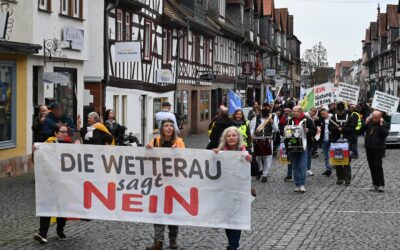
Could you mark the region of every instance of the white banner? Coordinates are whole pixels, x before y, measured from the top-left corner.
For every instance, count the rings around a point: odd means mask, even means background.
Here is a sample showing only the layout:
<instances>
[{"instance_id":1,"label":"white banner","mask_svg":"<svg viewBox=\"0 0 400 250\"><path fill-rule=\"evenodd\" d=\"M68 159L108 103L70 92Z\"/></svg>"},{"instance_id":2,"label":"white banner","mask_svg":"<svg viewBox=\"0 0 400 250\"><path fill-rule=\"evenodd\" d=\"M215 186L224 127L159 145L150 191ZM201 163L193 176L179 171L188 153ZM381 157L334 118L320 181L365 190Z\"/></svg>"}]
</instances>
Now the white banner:
<instances>
[{"instance_id":1,"label":"white banner","mask_svg":"<svg viewBox=\"0 0 400 250\"><path fill-rule=\"evenodd\" d=\"M400 98L379 91L375 91L372 104L371 107L378 110L388 113L388 114L397 112L398 107L400 99Z\"/></svg>"},{"instance_id":2,"label":"white banner","mask_svg":"<svg viewBox=\"0 0 400 250\"><path fill-rule=\"evenodd\" d=\"M332 92L332 84L330 83L326 83L314 87L314 105L315 107L319 107L321 105L326 105L334 102L334 96Z\"/></svg>"},{"instance_id":3,"label":"white banner","mask_svg":"<svg viewBox=\"0 0 400 250\"><path fill-rule=\"evenodd\" d=\"M35 152L36 216L51 216L166 224L249 230L251 224L250 163L245 160L245 151L223 151L217 154L209 150L158 148L154 150L143 148L64 144L40 144Z\"/></svg>"},{"instance_id":4,"label":"white banner","mask_svg":"<svg viewBox=\"0 0 400 250\"><path fill-rule=\"evenodd\" d=\"M171 70L167 69L157 69L156 71L156 75L157 83L174 83L174 78L172 73Z\"/></svg>"},{"instance_id":5,"label":"white banner","mask_svg":"<svg viewBox=\"0 0 400 250\"><path fill-rule=\"evenodd\" d=\"M360 87L358 86L345 83L341 83L343 82L339 83L339 90L337 96L337 101L347 102L350 104L352 104L357 105L360 91Z\"/></svg>"},{"instance_id":6,"label":"white banner","mask_svg":"<svg viewBox=\"0 0 400 250\"><path fill-rule=\"evenodd\" d=\"M115 45L115 62L140 62L141 60L140 46L140 42L136 41L132 41L134 42L116 42Z\"/></svg>"}]
</instances>

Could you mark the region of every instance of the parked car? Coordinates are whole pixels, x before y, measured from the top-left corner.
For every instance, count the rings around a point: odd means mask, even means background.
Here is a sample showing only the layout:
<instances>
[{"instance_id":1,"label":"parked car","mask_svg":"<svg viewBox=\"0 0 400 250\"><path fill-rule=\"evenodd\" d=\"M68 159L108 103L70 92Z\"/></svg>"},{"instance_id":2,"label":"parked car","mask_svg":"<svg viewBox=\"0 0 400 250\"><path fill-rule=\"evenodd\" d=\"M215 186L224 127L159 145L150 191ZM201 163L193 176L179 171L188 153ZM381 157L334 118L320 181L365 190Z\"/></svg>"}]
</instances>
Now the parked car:
<instances>
[{"instance_id":1,"label":"parked car","mask_svg":"<svg viewBox=\"0 0 400 250\"><path fill-rule=\"evenodd\" d=\"M390 118L390 127L389 134L386 140L386 144L389 145L393 145L400 144L400 113L394 113Z\"/></svg>"}]
</instances>

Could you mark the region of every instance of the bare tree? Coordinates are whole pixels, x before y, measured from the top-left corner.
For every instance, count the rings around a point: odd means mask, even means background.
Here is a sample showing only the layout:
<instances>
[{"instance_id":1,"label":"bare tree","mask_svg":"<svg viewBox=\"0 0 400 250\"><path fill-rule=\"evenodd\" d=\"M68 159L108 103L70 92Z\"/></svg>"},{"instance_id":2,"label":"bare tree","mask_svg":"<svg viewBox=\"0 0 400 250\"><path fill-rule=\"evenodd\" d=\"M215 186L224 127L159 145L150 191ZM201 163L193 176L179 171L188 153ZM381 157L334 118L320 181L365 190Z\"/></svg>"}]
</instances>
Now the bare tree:
<instances>
[{"instance_id":1,"label":"bare tree","mask_svg":"<svg viewBox=\"0 0 400 250\"><path fill-rule=\"evenodd\" d=\"M302 61L302 65L305 70L306 70L308 74L306 75L310 75L311 84L315 84L315 74L318 68L325 68L329 66L327 59L327 52L326 48L322 45L322 42L318 42L320 43L314 45L311 49L306 49L303 55Z\"/></svg>"}]
</instances>

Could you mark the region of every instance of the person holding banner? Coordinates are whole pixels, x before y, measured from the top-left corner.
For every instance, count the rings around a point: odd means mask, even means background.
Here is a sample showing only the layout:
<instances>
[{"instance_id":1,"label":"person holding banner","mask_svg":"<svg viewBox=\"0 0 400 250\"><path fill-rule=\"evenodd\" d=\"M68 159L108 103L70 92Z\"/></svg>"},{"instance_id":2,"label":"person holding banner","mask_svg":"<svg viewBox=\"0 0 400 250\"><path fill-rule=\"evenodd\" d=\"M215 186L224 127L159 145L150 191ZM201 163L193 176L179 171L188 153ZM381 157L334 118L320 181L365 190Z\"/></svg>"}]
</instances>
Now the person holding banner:
<instances>
[{"instance_id":1,"label":"person holding banner","mask_svg":"<svg viewBox=\"0 0 400 250\"><path fill-rule=\"evenodd\" d=\"M160 126L160 135L153 139L150 143L146 145L146 148L153 149L157 147L176 148L185 148L185 145L183 139L178 137L175 128L174 121L170 119L166 119L161 121ZM158 224L154 224L154 242L152 246L146 247L146 250L162 250L163 248L164 241L165 225ZM178 249L177 241L178 231L178 226L168 225L169 233L170 249Z\"/></svg>"},{"instance_id":2,"label":"person holding banner","mask_svg":"<svg viewBox=\"0 0 400 250\"><path fill-rule=\"evenodd\" d=\"M80 133L83 140L83 144L106 145L115 145L115 140L114 138L105 125L101 122L101 118L97 112L92 112L88 114L88 127L85 127L81 128Z\"/></svg>"},{"instance_id":3,"label":"person holding banner","mask_svg":"<svg viewBox=\"0 0 400 250\"><path fill-rule=\"evenodd\" d=\"M244 145L242 136L240 132L236 127L233 126L226 129L223 133L220 139L220 143L217 149L213 149L217 153L222 150L245 151L246 151L246 146ZM228 239L228 245L227 250L237 250L239 246L239 243L241 235L241 230L231 229L225 229L226 235ZM245 159L250 162L252 161L252 156L248 153L245 158ZM254 197L256 193L254 188L251 189L251 193Z\"/></svg>"},{"instance_id":4,"label":"person holding banner","mask_svg":"<svg viewBox=\"0 0 400 250\"><path fill-rule=\"evenodd\" d=\"M345 106L343 102L339 102L336 106L337 110L336 114L332 115L329 125L330 136L331 150L332 150L333 143L347 143L348 147L347 152L351 146L355 139L355 134L356 120L345 110ZM342 165L338 163L340 165L336 165L337 185L345 184L346 186L350 185L351 181L351 173L350 158L347 164ZM350 157L347 155L340 155L342 156L334 155L330 155L332 159L344 159Z\"/></svg>"},{"instance_id":5,"label":"person holding banner","mask_svg":"<svg viewBox=\"0 0 400 250\"><path fill-rule=\"evenodd\" d=\"M294 180L296 187L294 191L302 193L306 192L305 186L307 166L307 150L308 144L316 134L316 129L313 120L305 115L302 110L301 106L295 106L292 110L292 116L288 118L288 122L285 128L285 144L286 148L289 153L289 158L293 170ZM286 132L290 127L294 130L299 127L300 131L300 135L295 135L298 136L297 141L302 141L301 134L305 133L307 143L305 146L304 144L299 146L295 145L292 148L291 143L292 139L286 138Z\"/></svg>"},{"instance_id":6,"label":"person holding banner","mask_svg":"<svg viewBox=\"0 0 400 250\"><path fill-rule=\"evenodd\" d=\"M366 125L365 144L367 159L371 174L373 185L371 191L384 192L384 185L385 187L384 179L384 175L382 165L382 159L384 155L386 138L389 134L388 129L388 125L384 120L382 116L382 112L378 111L374 111L371 119L370 117L366 119Z\"/></svg>"},{"instance_id":7,"label":"person holding banner","mask_svg":"<svg viewBox=\"0 0 400 250\"><path fill-rule=\"evenodd\" d=\"M239 130L242 136L244 144L245 144L246 148L251 148L251 140L250 125L250 121L246 120L243 111L240 109L238 109L232 114L231 119L234 121L235 125Z\"/></svg>"},{"instance_id":8,"label":"person holding banner","mask_svg":"<svg viewBox=\"0 0 400 250\"><path fill-rule=\"evenodd\" d=\"M263 182L267 182L267 178L272 162L273 138L273 133L278 132L279 130L278 125L278 121L276 115L270 112L270 107L268 103L264 103L260 114L253 118L250 124L250 129L253 140L254 156L255 154L259 166L263 166L263 171L261 181Z\"/></svg>"},{"instance_id":9,"label":"person holding banner","mask_svg":"<svg viewBox=\"0 0 400 250\"><path fill-rule=\"evenodd\" d=\"M228 113L228 108L224 106L220 106L220 114L218 118L216 120L212 128L210 136L210 141L208 145L207 144L207 149L213 149L218 147L220 138L222 134L225 129L231 126L234 126L235 124L229 116Z\"/></svg>"},{"instance_id":10,"label":"person holding banner","mask_svg":"<svg viewBox=\"0 0 400 250\"><path fill-rule=\"evenodd\" d=\"M71 139L69 127L66 125L56 125L53 130L54 136L48 138L44 143L72 143L72 139ZM48 230L50 225L51 217L40 217L40 224L39 233L34 234L34 239L40 243L47 243L47 236ZM57 234L59 240L66 240L66 236L64 233L64 229L66 222L66 218L56 217L57 226L56 230ZM35 151L36 147L33 147L33 151Z\"/></svg>"}]
</instances>

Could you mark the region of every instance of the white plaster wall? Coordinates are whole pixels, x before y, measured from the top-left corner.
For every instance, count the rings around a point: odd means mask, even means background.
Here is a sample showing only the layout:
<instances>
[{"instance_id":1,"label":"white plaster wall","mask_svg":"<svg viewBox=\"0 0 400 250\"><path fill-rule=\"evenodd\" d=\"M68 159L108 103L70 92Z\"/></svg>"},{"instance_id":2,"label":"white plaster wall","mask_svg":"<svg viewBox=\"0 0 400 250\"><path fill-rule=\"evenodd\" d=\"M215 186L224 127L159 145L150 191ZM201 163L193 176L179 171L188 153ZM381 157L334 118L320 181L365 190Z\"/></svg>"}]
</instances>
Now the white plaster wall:
<instances>
[{"instance_id":1,"label":"white plaster wall","mask_svg":"<svg viewBox=\"0 0 400 250\"><path fill-rule=\"evenodd\" d=\"M37 12L37 7L38 1L19 1L16 3L9 3L9 5L13 10L13 14L9 17L14 20L12 31L8 33L10 37L9 41L28 43L32 43L33 39L34 28L34 22L32 22L33 18L34 12Z\"/></svg>"},{"instance_id":2,"label":"white plaster wall","mask_svg":"<svg viewBox=\"0 0 400 250\"><path fill-rule=\"evenodd\" d=\"M168 101L173 105L174 101L174 93L173 91L165 93L156 93L132 89L126 89L111 87L107 87L106 108L109 109L113 109L114 105L114 95L119 95L120 105L121 108L122 96L127 94L127 121L125 125L127 129L126 133L132 132L133 134L137 136L140 141L142 136L141 133L141 99L142 95L147 95L146 111L146 115L147 119L146 124L147 132L145 136L146 140L144 143L148 143L151 138L153 138L153 117L153 98L168 98ZM121 122L121 114L119 116L118 122ZM172 106L171 110L175 109Z\"/></svg>"}]
</instances>

